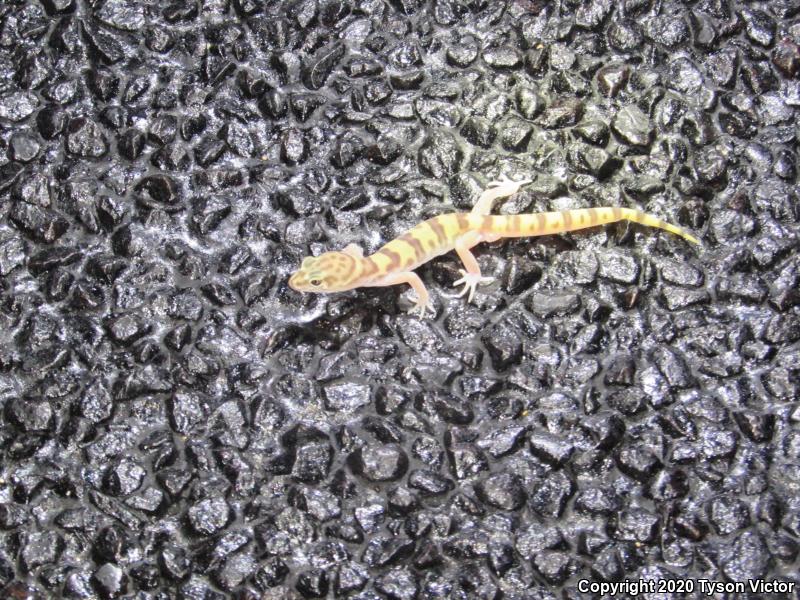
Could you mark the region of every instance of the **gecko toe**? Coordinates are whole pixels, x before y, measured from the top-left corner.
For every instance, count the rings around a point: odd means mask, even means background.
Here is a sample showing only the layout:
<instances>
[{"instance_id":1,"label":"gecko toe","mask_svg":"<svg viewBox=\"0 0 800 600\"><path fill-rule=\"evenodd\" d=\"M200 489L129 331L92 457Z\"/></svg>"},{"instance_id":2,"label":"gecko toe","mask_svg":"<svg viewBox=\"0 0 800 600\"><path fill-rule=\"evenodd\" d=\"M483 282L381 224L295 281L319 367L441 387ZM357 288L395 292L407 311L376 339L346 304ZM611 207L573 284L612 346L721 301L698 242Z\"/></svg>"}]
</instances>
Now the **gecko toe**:
<instances>
[{"instance_id":1,"label":"gecko toe","mask_svg":"<svg viewBox=\"0 0 800 600\"><path fill-rule=\"evenodd\" d=\"M420 318L426 318L428 314L428 311L430 311L431 315L435 315L435 310L430 302L424 303L419 302L410 309L409 314L413 316L417 316Z\"/></svg>"}]
</instances>

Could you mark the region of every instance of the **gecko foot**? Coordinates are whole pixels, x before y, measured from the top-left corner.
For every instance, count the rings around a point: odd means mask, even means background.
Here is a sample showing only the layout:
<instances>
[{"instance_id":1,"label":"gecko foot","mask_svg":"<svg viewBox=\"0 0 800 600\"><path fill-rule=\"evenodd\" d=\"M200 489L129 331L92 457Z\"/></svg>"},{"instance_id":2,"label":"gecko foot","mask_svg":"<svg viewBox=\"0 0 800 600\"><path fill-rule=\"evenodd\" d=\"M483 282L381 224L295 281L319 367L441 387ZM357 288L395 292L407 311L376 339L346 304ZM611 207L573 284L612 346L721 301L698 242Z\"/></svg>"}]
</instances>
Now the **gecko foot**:
<instances>
[{"instance_id":1,"label":"gecko foot","mask_svg":"<svg viewBox=\"0 0 800 600\"><path fill-rule=\"evenodd\" d=\"M427 317L428 310L433 317L435 314L435 310L432 305L429 301L425 303L419 301L410 309L409 314L413 316L418 316L423 319Z\"/></svg>"},{"instance_id":2,"label":"gecko foot","mask_svg":"<svg viewBox=\"0 0 800 600\"><path fill-rule=\"evenodd\" d=\"M517 192L519 188L532 182L533 180L529 179L525 179L518 181L511 180L506 174L501 174L500 179L491 181L486 184L486 188L489 189L504 188L503 196L509 196Z\"/></svg>"},{"instance_id":3,"label":"gecko foot","mask_svg":"<svg viewBox=\"0 0 800 600\"><path fill-rule=\"evenodd\" d=\"M512 182L508 176L504 174L501 174L499 179L490 181L486 185L487 188L492 188L501 186Z\"/></svg>"},{"instance_id":4,"label":"gecko foot","mask_svg":"<svg viewBox=\"0 0 800 600\"><path fill-rule=\"evenodd\" d=\"M464 287L458 297L462 297L468 295L467 299L470 303L473 299L474 293L478 285L484 285L492 282L495 279L491 277L484 277L479 274L471 274L460 268L459 273L463 276L454 282L453 286L463 285Z\"/></svg>"}]
</instances>

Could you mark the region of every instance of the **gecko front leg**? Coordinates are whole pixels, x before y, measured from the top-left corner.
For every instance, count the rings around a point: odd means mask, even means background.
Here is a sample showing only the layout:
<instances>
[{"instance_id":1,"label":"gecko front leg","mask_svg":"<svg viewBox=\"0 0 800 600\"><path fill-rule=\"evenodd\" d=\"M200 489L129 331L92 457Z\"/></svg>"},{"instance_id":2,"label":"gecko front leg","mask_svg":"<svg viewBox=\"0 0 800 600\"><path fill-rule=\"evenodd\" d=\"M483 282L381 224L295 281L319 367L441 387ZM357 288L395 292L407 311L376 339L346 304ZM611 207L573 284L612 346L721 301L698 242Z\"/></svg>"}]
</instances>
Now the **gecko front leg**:
<instances>
[{"instance_id":1,"label":"gecko front leg","mask_svg":"<svg viewBox=\"0 0 800 600\"><path fill-rule=\"evenodd\" d=\"M411 286L417 296L417 300L414 306L409 312L411 315L416 314L424 318L429 309L435 315L435 311L430 303L430 296L424 284L417 274L411 271L406 271L389 275L375 283L370 284L371 287L379 287L388 286L405 283Z\"/></svg>"},{"instance_id":2,"label":"gecko front leg","mask_svg":"<svg viewBox=\"0 0 800 600\"><path fill-rule=\"evenodd\" d=\"M477 244L486 241L482 235L475 231L470 231L459 237L455 243L455 249L466 269L458 270L462 277L454 282L453 286L463 285L464 287L458 297L467 296L468 303L473 300L475 290L479 284L483 285L493 282L493 277L483 277L478 263L470 249Z\"/></svg>"}]
</instances>

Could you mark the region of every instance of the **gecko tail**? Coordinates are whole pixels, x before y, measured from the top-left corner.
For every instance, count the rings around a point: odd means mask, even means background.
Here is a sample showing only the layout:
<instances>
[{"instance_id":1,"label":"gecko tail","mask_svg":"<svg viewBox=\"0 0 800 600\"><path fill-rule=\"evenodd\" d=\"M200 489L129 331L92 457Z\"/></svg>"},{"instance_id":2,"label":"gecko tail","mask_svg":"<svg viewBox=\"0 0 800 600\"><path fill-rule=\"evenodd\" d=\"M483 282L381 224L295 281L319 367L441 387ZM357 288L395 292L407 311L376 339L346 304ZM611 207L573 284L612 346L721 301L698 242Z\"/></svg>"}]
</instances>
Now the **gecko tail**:
<instances>
[{"instance_id":1,"label":"gecko tail","mask_svg":"<svg viewBox=\"0 0 800 600\"><path fill-rule=\"evenodd\" d=\"M682 228L667 222L653 215L634 209L622 208L622 218L634 222L647 226L661 229L677 235L694 244L698 245L702 245L699 239L698 239Z\"/></svg>"},{"instance_id":2,"label":"gecko tail","mask_svg":"<svg viewBox=\"0 0 800 600\"><path fill-rule=\"evenodd\" d=\"M700 245L700 241L688 232L653 215L634 209L619 207L596 207L590 208L506 216L478 217L489 221L485 224L476 222L474 228L503 237L521 237L556 234L584 229L625 220L635 222L646 226L658 228L679 236L692 243Z\"/></svg>"}]
</instances>

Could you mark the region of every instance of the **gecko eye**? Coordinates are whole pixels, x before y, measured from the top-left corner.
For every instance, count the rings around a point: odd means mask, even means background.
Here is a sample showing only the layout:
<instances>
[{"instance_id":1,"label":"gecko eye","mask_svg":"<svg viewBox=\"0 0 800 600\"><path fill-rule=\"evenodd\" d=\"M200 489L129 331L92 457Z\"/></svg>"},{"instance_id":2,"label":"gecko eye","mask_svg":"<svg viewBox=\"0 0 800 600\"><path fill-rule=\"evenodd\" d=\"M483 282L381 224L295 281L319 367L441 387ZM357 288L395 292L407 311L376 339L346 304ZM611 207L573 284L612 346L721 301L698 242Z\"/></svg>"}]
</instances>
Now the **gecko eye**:
<instances>
[{"instance_id":1,"label":"gecko eye","mask_svg":"<svg viewBox=\"0 0 800 600\"><path fill-rule=\"evenodd\" d=\"M322 283L320 279L311 279L309 282L311 285L316 287L321 285L321 283Z\"/></svg>"}]
</instances>

